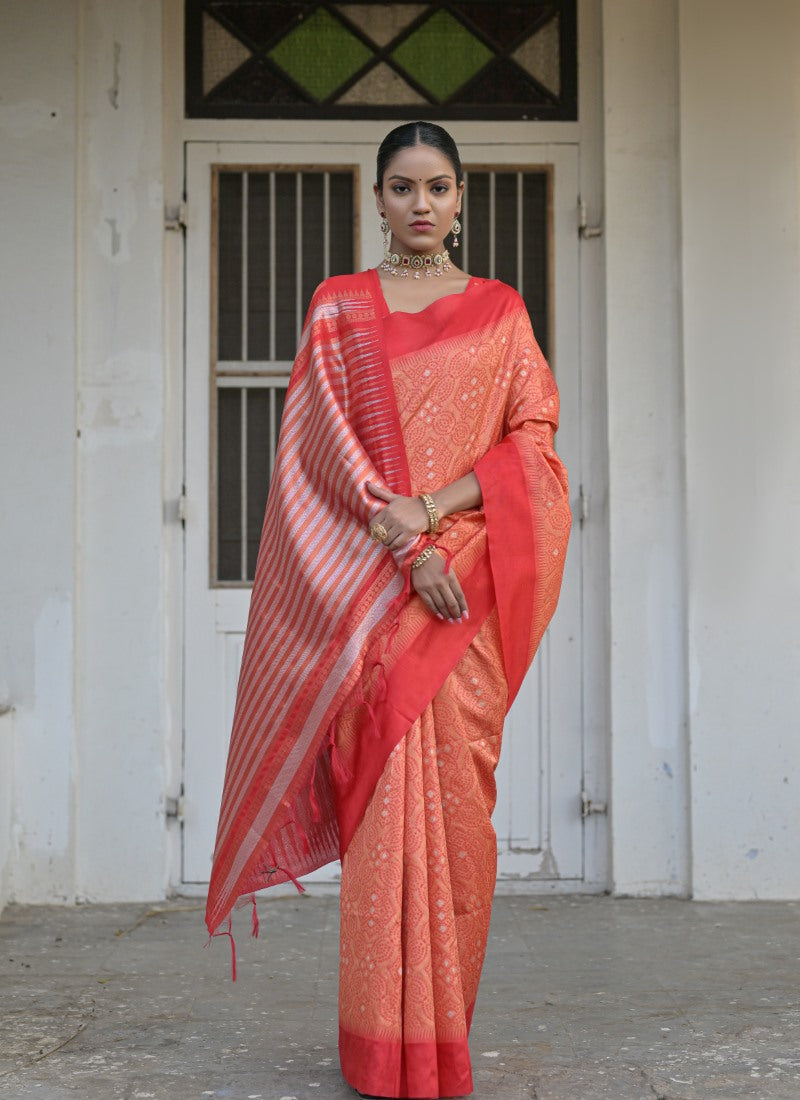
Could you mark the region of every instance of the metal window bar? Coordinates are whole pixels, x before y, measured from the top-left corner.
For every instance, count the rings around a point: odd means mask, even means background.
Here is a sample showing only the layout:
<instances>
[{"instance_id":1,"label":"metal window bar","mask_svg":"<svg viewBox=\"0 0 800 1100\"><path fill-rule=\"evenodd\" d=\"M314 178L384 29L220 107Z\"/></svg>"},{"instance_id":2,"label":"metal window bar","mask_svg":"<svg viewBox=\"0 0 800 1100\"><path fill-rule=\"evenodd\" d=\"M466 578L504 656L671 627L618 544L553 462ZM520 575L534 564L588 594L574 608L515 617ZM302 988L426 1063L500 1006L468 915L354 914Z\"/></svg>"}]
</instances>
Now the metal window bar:
<instances>
[{"instance_id":1,"label":"metal window bar","mask_svg":"<svg viewBox=\"0 0 800 1100\"><path fill-rule=\"evenodd\" d=\"M296 218L295 241L296 256L295 335L295 343L299 344L302 326L302 310L303 240L303 206L302 183L302 173L298 171L295 175L295 201L297 214Z\"/></svg>"},{"instance_id":2,"label":"metal window bar","mask_svg":"<svg viewBox=\"0 0 800 1100\"><path fill-rule=\"evenodd\" d=\"M524 245L523 222L523 173L519 170L516 175L516 238L517 244L516 261L516 288L519 294L524 297L523 280L523 249Z\"/></svg>"},{"instance_id":3,"label":"metal window bar","mask_svg":"<svg viewBox=\"0 0 800 1100\"><path fill-rule=\"evenodd\" d=\"M248 305L249 298L248 291L248 225L249 203L248 172L243 170L242 176L241 231L242 240L241 253L241 356L243 362L248 360L248 330L249 326Z\"/></svg>"},{"instance_id":4,"label":"metal window bar","mask_svg":"<svg viewBox=\"0 0 800 1100\"><path fill-rule=\"evenodd\" d=\"M241 579L245 580L247 576L247 552L248 542L247 519L247 503L248 499L247 490L248 471L247 466L248 447L247 434L247 401L248 391L246 386L241 386L240 391L240 535L241 540L240 559Z\"/></svg>"},{"instance_id":5,"label":"metal window bar","mask_svg":"<svg viewBox=\"0 0 800 1100\"><path fill-rule=\"evenodd\" d=\"M489 278L494 279L496 276L496 243L495 220L496 215L495 204L495 172L489 172Z\"/></svg>"},{"instance_id":6,"label":"metal window bar","mask_svg":"<svg viewBox=\"0 0 800 1100\"><path fill-rule=\"evenodd\" d=\"M270 186L269 191L269 225L270 229L269 252L269 353L271 361L276 358L276 290L275 273L276 265L275 242L275 173L271 171L269 175Z\"/></svg>"},{"instance_id":7,"label":"metal window bar","mask_svg":"<svg viewBox=\"0 0 800 1100\"><path fill-rule=\"evenodd\" d=\"M328 277L330 273L330 173L324 171L323 178L323 264L324 278Z\"/></svg>"},{"instance_id":8,"label":"metal window bar","mask_svg":"<svg viewBox=\"0 0 800 1100\"><path fill-rule=\"evenodd\" d=\"M467 208L469 200L469 172L463 171L463 178L465 186L464 195L464 200L462 203L462 222L467 226L467 230L463 236L463 240L459 243L462 250L462 254L461 259L464 271L469 271L469 234L468 227L469 225Z\"/></svg>"},{"instance_id":9,"label":"metal window bar","mask_svg":"<svg viewBox=\"0 0 800 1100\"><path fill-rule=\"evenodd\" d=\"M274 468L274 463L277 444L276 408L275 391L275 386L269 387L269 476L271 480Z\"/></svg>"}]
</instances>

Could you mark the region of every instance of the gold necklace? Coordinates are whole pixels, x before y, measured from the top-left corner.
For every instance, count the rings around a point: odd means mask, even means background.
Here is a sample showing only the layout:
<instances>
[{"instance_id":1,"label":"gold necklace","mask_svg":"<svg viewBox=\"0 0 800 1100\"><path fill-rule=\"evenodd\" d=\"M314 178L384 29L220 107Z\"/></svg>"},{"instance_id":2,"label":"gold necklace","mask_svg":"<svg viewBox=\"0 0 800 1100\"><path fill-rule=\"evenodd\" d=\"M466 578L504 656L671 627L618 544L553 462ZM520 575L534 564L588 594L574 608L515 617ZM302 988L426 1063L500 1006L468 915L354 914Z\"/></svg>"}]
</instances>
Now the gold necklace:
<instances>
[{"instance_id":1,"label":"gold necklace","mask_svg":"<svg viewBox=\"0 0 800 1100\"><path fill-rule=\"evenodd\" d=\"M447 248L434 254L422 254L418 253L407 255L387 250L380 266L383 270L388 272L393 276L408 277L409 269L413 272L414 278L420 279L420 272L424 270L426 277L433 275L440 276L446 271L450 271L449 254Z\"/></svg>"}]
</instances>

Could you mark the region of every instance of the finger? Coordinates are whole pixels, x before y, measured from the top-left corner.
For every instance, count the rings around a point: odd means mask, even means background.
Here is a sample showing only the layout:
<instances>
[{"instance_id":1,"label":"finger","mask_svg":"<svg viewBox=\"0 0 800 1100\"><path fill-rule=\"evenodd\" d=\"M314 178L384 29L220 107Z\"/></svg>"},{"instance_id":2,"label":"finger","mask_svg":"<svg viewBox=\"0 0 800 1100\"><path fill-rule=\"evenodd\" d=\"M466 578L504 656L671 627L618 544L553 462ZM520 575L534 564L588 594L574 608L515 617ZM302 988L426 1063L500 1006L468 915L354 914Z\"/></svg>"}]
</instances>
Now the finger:
<instances>
[{"instance_id":1,"label":"finger","mask_svg":"<svg viewBox=\"0 0 800 1100\"><path fill-rule=\"evenodd\" d=\"M448 621L451 619L445 603L439 596L439 592L432 594L433 601L436 612L439 618Z\"/></svg>"},{"instance_id":2,"label":"finger","mask_svg":"<svg viewBox=\"0 0 800 1100\"><path fill-rule=\"evenodd\" d=\"M434 601L438 609L445 619L450 620L457 617L460 611L455 600L450 593L449 586L439 581L435 587L431 589ZM452 600L452 607L449 605Z\"/></svg>"},{"instance_id":3,"label":"finger","mask_svg":"<svg viewBox=\"0 0 800 1100\"><path fill-rule=\"evenodd\" d=\"M445 582L441 590L441 595L445 605L448 618L457 619L461 617L461 607L455 595L452 591L449 585Z\"/></svg>"},{"instance_id":4,"label":"finger","mask_svg":"<svg viewBox=\"0 0 800 1100\"><path fill-rule=\"evenodd\" d=\"M459 582L455 574L450 574L450 586L454 596L458 602L460 610L460 614L468 619L469 617L467 602Z\"/></svg>"},{"instance_id":5,"label":"finger","mask_svg":"<svg viewBox=\"0 0 800 1100\"><path fill-rule=\"evenodd\" d=\"M421 590L429 597L434 608L437 614L440 618L449 618L447 607L438 586L434 583L430 583Z\"/></svg>"},{"instance_id":6,"label":"finger","mask_svg":"<svg viewBox=\"0 0 800 1100\"><path fill-rule=\"evenodd\" d=\"M420 592L420 595L423 602L428 609L439 618L443 618L442 614L438 611L434 602L430 594L426 592Z\"/></svg>"},{"instance_id":7,"label":"finger","mask_svg":"<svg viewBox=\"0 0 800 1100\"><path fill-rule=\"evenodd\" d=\"M393 549L398 549L410 540L411 536L405 528L401 527L387 529L387 541L386 545Z\"/></svg>"},{"instance_id":8,"label":"finger","mask_svg":"<svg viewBox=\"0 0 800 1100\"><path fill-rule=\"evenodd\" d=\"M388 503L392 501L397 495L386 489L367 480L366 485L369 492L380 499Z\"/></svg>"}]
</instances>

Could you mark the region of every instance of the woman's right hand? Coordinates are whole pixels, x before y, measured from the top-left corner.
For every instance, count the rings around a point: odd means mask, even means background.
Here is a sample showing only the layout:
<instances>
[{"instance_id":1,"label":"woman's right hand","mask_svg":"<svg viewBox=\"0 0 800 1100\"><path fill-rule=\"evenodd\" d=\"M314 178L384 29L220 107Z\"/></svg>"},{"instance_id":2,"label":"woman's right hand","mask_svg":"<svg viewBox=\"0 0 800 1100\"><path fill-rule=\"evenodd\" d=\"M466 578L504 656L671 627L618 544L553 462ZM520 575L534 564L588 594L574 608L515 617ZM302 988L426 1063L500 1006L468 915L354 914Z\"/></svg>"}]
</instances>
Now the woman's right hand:
<instances>
[{"instance_id":1,"label":"woman's right hand","mask_svg":"<svg viewBox=\"0 0 800 1100\"><path fill-rule=\"evenodd\" d=\"M445 562L439 551L435 551L421 566L411 570L411 583L428 609L438 617L451 622L469 618L466 600L455 572L452 568L445 574Z\"/></svg>"}]
</instances>

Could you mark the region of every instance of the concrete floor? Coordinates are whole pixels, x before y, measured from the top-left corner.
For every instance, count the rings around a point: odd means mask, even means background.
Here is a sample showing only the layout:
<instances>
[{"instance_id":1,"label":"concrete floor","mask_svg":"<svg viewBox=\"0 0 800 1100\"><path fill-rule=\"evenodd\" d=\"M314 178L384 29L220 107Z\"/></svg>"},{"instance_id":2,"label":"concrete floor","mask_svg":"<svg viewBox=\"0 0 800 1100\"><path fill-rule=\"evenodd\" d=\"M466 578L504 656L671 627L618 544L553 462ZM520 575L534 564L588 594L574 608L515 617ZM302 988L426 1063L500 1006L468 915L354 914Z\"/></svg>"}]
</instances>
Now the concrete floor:
<instances>
[{"instance_id":1,"label":"concrete floor","mask_svg":"<svg viewBox=\"0 0 800 1100\"><path fill-rule=\"evenodd\" d=\"M0 921L0 1097L102 1100L223 1097L240 1100L355 1100L339 1075L336 1042L337 898L297 896L261 901L261 938L250 939L248 910L236 914L239 981L231 984L229 941L217 938L206 951L200 902L186 898L150 906L8 907ZM560 1100L767 1097L800 1099L800 902L689 902L676 899L626 899L601 896L498 897L472 1036L476 1096L484 1100Z\"/></svg>"}]
</instances>

